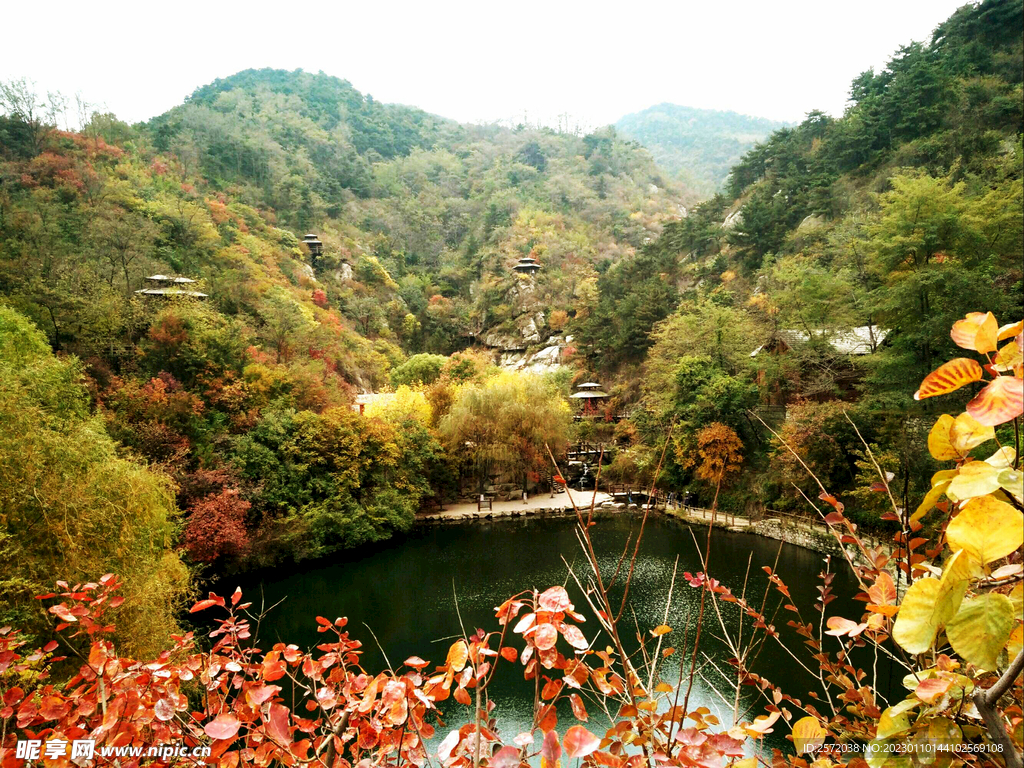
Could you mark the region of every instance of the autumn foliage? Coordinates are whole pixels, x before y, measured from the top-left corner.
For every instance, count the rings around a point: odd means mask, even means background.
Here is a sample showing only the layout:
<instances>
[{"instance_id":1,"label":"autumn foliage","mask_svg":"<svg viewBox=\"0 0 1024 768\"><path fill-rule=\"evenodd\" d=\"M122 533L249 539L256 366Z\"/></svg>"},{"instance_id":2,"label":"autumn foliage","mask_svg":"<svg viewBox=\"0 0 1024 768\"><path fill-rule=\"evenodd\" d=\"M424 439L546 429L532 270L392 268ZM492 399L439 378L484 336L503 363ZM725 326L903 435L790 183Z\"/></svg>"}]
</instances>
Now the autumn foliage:
<instances>
[{"instance_id":1,"label":"autumn foliage","mask_svg":"<svg viewBox=\"0 0 1024 768\"><path fill-rule=\"evenodd\" d=\"M191 632L174 637L173 646L146 661L120 656L111 637L122 601L115 575L40 596L60 637L31 652L20 630L0 628L0 680L3 684L1 767L15 768L15 741L93 738L99 747L180 743L211 745L209 763L224 767L281 765L341 768L410 764L456 768L512 768L538 757L543 768L557 768L564 756L590 768L639 768L652 765L752 768L757 764L807 766L809 753L817 768L838 765L843 751L819 751L828 740L859 744L865 755L852 763L887 766L889 749L946 749L941 761L984 764L998 746L1008 765L1018 765L1021 742L1022 597L1023 492L1017 450L1005 445L984 461L971 453L995 437L994 427L1020 417L1020 410L1003 396L1024 377L1024 337L1018 324L996 355L985 353L987 412L1007 415L999 425L985 425L969 413L939 418L928 441L934 457L956 465L935 475L930 496L914 511L893 509L903 527L891 549L863 541L840 501L822 488L823 515L863 590L864 612L859 620L823 614L833 599L831 570L822 571L815 617L793 602L788 586L770 566L765 568L778 603L736 592L704 572L683 576L719 616L727 603L749 619L753 637L745 645L722 628L735 656L729 661L737 686L750 686L763 695L764 714L734 711L735 723L722 723L705 708L687 709L695 668L685 675L687 654L697 659L700 635L684 650L669 645L674 630L664 624L637 632L638 650L626 652L620 631L633 566L628 543L614 572L600 566L589 532L594 520L578 509L579 537L590 573L574 573L590 610L579 612L563 586L520 592L495 607L496 628L467 632L452 642L440 664L413 655L395 669L375 673L360 666L361 642L349 636L345 619L315 618L326 640L310 652L280 642L265 650L254 633L262 618L237 589L229 599L213 594L193 604L191 613L218 610L208 649ZM780 643L796 659L805 651L825 694L795 695L748 665L760 642ZM520 675L535 690L532 727L510 739L500 737L488 684L497 673ZM877 669L861 670L850 663L855 647L876 648L907 670L903 701L881 699ZM228 521L244 513L243 503L223 486L193 506L192 515ZM729 434L718 430L704 445L712 472L718 478L740 462ZM798 755L765 754L756 743L767 734L782 731L791 737ZM787 646L774 622L781 614L804 640L805 649ZM462 725L447 725L437 706L450 699L465 708ZM214 554L226 544L197 535L199 553ZM610 584L621 578L627 590L620 603L609 598ZM57 679L61 664L78 669L66 683ZM559 701L569 704L570 723L558 712ZM679 653L678 677L666 664ZM71 766L67 754L47 764Z\"/></svg>"}]
</instances>

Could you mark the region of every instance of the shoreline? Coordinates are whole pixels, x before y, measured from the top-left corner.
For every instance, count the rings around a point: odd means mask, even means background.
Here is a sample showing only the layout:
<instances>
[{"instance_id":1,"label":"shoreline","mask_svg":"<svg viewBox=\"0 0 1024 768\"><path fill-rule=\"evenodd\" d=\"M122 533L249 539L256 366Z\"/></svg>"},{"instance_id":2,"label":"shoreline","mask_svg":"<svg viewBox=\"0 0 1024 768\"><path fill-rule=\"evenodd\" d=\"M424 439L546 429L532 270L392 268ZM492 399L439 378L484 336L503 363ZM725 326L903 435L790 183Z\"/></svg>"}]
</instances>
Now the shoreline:
<instances>
[{"instance_id":1,"label":"shoreline","mask_svg":"<svg viewBox=\"0 0 1024 768\"><path fill-rule=\"evenodd\" d=\"M779 541L826 555L844 555L841 546L826 529L812 524L796 526L783 523L782 519L769 517L753 522L746 518L722 513L712 524L717 528L734 532L747 533ZM486 510L455 509L456 506L470 507L476 504L453 505L449 510L417 515L414 525L441 525L459 523L475 520L506 520L524 518L545 518L576 517L573 508L558 504L560 499L550 499L550 505ZM650 511L692 525L708 523L709 510L700 510L700 515L688 514L685 508L664 508L655 506ZM642 514L644 507L604 501L594 507L595 514ZM581 511L589 510L589 502L580 506Z\"/></svg>"}]
</instances>

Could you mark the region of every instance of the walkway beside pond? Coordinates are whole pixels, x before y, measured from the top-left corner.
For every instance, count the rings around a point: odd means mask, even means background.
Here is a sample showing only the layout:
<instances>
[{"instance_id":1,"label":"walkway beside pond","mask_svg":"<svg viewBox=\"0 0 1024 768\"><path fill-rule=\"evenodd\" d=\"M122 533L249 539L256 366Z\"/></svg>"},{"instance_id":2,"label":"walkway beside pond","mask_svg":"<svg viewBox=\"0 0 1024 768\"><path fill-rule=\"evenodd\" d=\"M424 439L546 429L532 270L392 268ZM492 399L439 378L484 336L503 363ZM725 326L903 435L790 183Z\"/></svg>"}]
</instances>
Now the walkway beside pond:
<instances>
[{"instance_id":1,"label":"walkway beside pond","mask_svg":"<svg viewBox=\"0 0 1024 768\"><path fill-rule=\"evenodd\" d=\"M573 502L582 510L589 509L593 501L598 508L604 503L612 501L612 496L603 492L597 492L595 503L593 491L568 491L553 496L549 493L542 493L529 497L525 503L521 500L503 501L493 501L490 509L478 510L477 502L468 502L448 504L443 511L434 511L416 516L418 520L458 520L463 519L509 517L569 511L573 509Z\"/></svg>"}]
</instances>

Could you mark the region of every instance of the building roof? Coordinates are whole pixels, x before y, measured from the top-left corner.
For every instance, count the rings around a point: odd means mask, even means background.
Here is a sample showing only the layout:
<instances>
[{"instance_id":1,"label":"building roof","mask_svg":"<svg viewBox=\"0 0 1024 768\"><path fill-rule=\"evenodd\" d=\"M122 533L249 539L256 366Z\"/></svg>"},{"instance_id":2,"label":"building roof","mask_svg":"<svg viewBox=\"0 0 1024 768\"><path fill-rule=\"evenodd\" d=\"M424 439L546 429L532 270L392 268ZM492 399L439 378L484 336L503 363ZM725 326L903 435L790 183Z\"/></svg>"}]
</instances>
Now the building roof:
<instances>
[{"instance_id":1,"label":"building roof","mask_svg":"<svg viewBox=\"0 0 1024 768\"><path fill-rule=\"evenodd\" d=\"M159 296L186 296L196 298L207 298L208 294L196 291L185 290L178 288L159 288L157 289L146 289L136 290L135 293L140 295Z\"/></svg>"},{"instance_id":2,"label":"building roof","mask_svg":"<svg viewBox=\"0 0 1024 768\"><path fill-rule=\"evenodd\" d=\"M873 353L886 337L890 331L873 326L861 326L842 331L830 332L823 330L812 330L813 337L822 338L839 354L854 355L865 355ZM808 332L792 329L780 329L774 333L773 338L753 351L749 357L756 357L760 352L781 346L787 349L794 349L809 343L812 337Z\"/></svg>"},{"instance_id":3,"label":"building roof","mask_svg":"<svg viewBox=\"0 0 1024 768\"><path fill-rule=\"evenodd\" d=\"M588 382L577 385L577 389L583 390L586 389L600 389L601 384L594 382Z\"/></svg>"},{"instance_id":4,"label":"building roof","mask_svg":"<svg viewBox=\"0 0 1024 768\"><path fill-rule=\"evenodd\" d=\"M144 278L148 281L160 283L188 284L195 283L195 280L185 277L171 277L157 274Z\"/></svg>"},{"instance_id":5,"label":"building roof","mask_svg":"<svg viewBox=\"0 0 1024 768\"><path fill-rule=\"evenodd\" d=\"M569 396L570 398L577 399L600 399L607 398L608 394L599 390L589 390L577 392Z\"/></svg>"}]
</instances>

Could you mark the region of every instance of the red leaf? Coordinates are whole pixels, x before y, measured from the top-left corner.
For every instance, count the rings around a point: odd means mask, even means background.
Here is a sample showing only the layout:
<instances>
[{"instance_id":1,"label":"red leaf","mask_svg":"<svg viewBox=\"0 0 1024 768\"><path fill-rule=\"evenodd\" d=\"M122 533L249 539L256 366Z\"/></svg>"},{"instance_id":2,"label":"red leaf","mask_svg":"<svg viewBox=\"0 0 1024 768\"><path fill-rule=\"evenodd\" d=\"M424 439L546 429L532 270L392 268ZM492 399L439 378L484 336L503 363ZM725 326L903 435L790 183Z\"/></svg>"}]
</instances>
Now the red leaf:
<instances>
[{"instance_id":1,"label":"red leaf","mask_svg":"<svg viewBox=\"0 0 1024 768\"><path fill-rule=\"evenodd\" d=\"M233 713L224 713L219 715L212 721L206 724L204 728L205 733L213 739L218 740L224 740L233 738L237 733L240 727L240 723Z\"/></svg>"},{"instance_id":2,"label":"red leaf","mask_svg":"<svg viewBox=\"0 0 1024 768\"><path fill-rule=\"evenodd\" d=\"M572 710L575 717L582 722L588 721L588 715L581 698L578 694L572 693L569 697Z\"/></svg>"},{"instance_id":3,"label":"red leaf","mask_svg":"<svg viewBox=\"0 0 1024 768\"><path fill-rule=\"evenodd\" d=\"M501 656L506 660L510 662L515 662L518 656L518 652L516 648L509 646L504 646L501 650Z\"/></svg>"},{"instance_id":4,"label":"red leaf","mask_svg":"<svg viewBox=\"0 0 1024 768\"><path fill-rule=\"evenodd\" d=\"M231 598L231 602L232 606L236 606L239 602L242 596L242 592L240 588L241 587L237 587Z\"/></svg>"},{"instance_id":5,"label":"red leaf","mask_svg":"<svg viewBox=\"0 0 1024 768\"><path fill-rule=\"evenodd\" d=\"M489 759L488 764L489 768L517 768L520 762L519 755L519 750L511 746L505 746L496 753Z\"/></svg>"},{"instance_id":6,"label":"red leaf","mask_svg":"<svg viewBox=\"0 0 1024 768\"><path fill-rule=\"evenodd\" d=\"M217 604L217 601L212 599L203 599L194 604L190 610L190 613L198 612L206 609Z\"/></svg>"},{"instance_id":7,"label":"red leaf","mask_svg":"<svg viewBox=\"0 0 1024 768\"><path fill-rule=\"evenodd\" d=\"M558 586L554 586L544 591L539 597L538 603L540 610L552 612L563 612L572 608L568 595L564 587Z\"/></svg>"},{"instance_id":8,"label":"red leaf","mask_svg":"<svg viewBox=\"0 0 1024 768\"><path fill-rule=\"evenodd\" d=\"M63 621L69 623L77 622L77 620L64 603L59 603L59 604L52 606L48 609L50 613L56 615Z\"/></svg>"},{"instance_id":9,"label":"red leaf","mask_svg":"<svg viewBox=\"0 0 1024 768\"><path fill-rule=\"evenodd\" d=\"M542 624L537 627L532 639L539 650L546 650L554 647L557 640L557 631L554 625L550 624Z\"/></svg>"},{"instance_id":10,"label":"red leaf","mask_svg":"<svg viewBox=\"0 0 1024 768\"><path fill-rule=\"evenodd\" d=\"M562 749L559 743L558 734L553 729L548 731L545 735L541 751L542 760L546 760L548 764L553 766L561 757Z\"/></svg>"},{"instance_id":11,"label":"red leaf","mask_svg":"<svg viewBox=\"0 0 1024 768\"><path fill-rule=\"evenodd\" d=\"M289 710L286 706L279 704L272 704L270 707L270 715L267 730L270 736L276 741L279 746L287 746L291 744L291 737L289 731Z\"/></svg>"},{"instance_id":12,"label":"red leaf","mask_svg":"<svg viewBox=\"0 0 1024 768\"><path fill-rule=\"evenodd\" d=\"M595 735L582 726L576 725L568 729L563 740L563 746L568 757L573 758L582 758L594 752L600 746L600 739Z\"/></svg>"}]
</instances>

